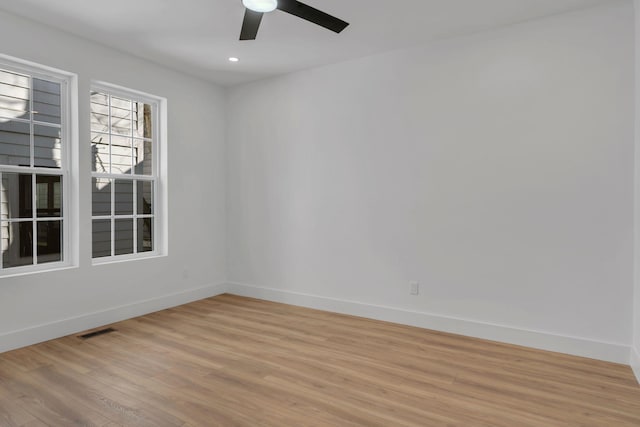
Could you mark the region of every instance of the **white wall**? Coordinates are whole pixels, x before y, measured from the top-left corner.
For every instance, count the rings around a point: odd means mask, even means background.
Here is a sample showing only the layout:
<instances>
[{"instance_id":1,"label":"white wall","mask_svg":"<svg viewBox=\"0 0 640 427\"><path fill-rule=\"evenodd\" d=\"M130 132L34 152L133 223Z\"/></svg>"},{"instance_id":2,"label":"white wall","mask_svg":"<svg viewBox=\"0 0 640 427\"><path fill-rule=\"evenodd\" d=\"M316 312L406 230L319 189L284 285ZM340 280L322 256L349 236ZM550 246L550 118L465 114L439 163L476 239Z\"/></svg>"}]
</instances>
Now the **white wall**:
<instances>
[{"instance_id":1,"label":"white wall","mask_svg":"<svg viewBox=\"0 0 640 427\"><path fill-rule=\"evenodd\" d=\"M636 32L635 57L636 61L635 66L636 99L635 118L635 218L635 240L634 261L635 265L634 290L634 317L633 321L634 329L633 345L631 355L631 364L638 379L640 382L640 0L635 0L635 26Z\"/></svg>"},{"instance_id":2,"label":"white wall","mask_svg":"<svg viewBox=\"0 0 640 427\"><path fill-rule=\"evenodd\" d=\"M223 90L205 82L110 49L5 13L0 13L0 53L32 61L78 74L80 101L79 125L80 137L80 223L79 268L50 273L0 279L0 351L81 329L95 326L216 293L216 286L226 279L225 262L225 119ZM169 257L91 267L91 159L89 139L89 88L91 79L107 82L168 98Z\"/></svg>"},{"instance_id":3,"label":"white wall","mask_svg":"<svg viewBox=\"0 0 640 427\"><path fill-rule=\"evenodd\" d=\"M360 59L233 88L228 93L228 269L234 292L385 318L627 363L632 334L633 252L633 10L629 0L594 9L561 15L476 35ZM422 294L410 297L408 281L420 280Z\"/></svg>"}]
</instances>

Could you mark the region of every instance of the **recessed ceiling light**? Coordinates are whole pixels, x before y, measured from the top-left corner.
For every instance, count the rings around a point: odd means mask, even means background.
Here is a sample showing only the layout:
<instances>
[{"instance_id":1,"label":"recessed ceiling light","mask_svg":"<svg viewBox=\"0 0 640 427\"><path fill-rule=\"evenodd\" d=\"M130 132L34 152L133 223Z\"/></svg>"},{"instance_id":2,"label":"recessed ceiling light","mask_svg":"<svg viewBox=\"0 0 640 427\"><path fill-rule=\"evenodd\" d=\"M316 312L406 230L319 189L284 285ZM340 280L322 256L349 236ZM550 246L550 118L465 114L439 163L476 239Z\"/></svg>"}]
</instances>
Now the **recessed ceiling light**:
<instances>
[{"instance_id":1,"label":"recessed ceiling light","mask_svg":"<svg viewBox=\"0 0 640 427\"><path fill-rule=\"evenodd\" d=\"M230 57L227 59L231 62L238 62L239 60L239 58L235 57Z\"/></svg>"},{"instance_id":2,"label":"recessed ceiling light","mask_svg":"<svg viewBox=\"0 0 640 427\"><path fill-rule=\"evenodd\" d=\"M247 8L256 12L260 12L264 13L274 11L277 7L277 0L242 0L243 5Z\"/></svg>"}]
</instances>

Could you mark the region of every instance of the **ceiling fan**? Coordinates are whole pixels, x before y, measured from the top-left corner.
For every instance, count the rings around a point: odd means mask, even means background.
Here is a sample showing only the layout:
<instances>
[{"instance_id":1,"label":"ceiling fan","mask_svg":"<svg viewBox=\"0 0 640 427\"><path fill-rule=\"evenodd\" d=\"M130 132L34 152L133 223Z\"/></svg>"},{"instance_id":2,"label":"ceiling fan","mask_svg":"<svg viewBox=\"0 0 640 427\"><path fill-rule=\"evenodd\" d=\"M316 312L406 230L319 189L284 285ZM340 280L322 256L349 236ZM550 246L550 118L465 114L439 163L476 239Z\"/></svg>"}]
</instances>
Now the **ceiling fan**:
<instances>
[{"instance_id":1,"label":"ceiling fan","mask_svg":"<svg viewBox=\"0 0 640 427\"><path fill-rule=\"evenodd\" d=\"M339 33L350 24L344 21L312 7L295 0L241 0L246 9L240 36L240 40L255 40L264 13L270 12L276 9L283 11L333 31Z\"/></svg>"}]
</instances>

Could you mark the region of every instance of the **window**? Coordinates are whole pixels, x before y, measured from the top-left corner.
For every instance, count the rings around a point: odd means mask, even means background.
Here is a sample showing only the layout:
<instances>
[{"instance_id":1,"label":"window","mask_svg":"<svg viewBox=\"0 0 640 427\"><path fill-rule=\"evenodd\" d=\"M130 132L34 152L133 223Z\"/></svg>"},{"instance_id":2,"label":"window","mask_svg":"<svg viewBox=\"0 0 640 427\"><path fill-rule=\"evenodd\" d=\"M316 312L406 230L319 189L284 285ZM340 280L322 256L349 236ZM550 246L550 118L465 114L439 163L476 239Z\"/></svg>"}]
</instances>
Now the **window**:
<instances>
[{"instance_id":1,"label":"window","mask_svg":"<svg viewBox=\"0 0 640 427\"><path fill-rule=\"evenodd\" d=\"M69 84L73 75L0 57L0 234L1 240L0 275L4 275L62 267L68 264L69 250L69 159L71 130L69 126Z\"/></svg>"},{"instance_id":2,"label":"window","mask_svg":"<svg viewBox=\"0 0 640 427\"><path fill-rule=\"evenodd\" d=\"M152 97L106 85L94 85L90 97L92 172L92 254L94 261L136 258L157 254L158 245L158 226L159 162L158 125L160 101Z\"/></svg>"}]
</instances>

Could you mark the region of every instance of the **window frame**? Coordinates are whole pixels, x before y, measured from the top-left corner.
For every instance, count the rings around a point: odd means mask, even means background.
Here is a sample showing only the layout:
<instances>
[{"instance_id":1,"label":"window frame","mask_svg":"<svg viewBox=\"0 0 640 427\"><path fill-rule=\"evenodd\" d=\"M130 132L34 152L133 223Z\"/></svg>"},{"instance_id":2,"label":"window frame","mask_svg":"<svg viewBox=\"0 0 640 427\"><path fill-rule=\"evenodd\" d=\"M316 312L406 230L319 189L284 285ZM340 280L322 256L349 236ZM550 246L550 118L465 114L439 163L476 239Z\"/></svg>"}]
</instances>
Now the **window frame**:
<instances>
[{"instance_id":1,"label":"window frame","mask_svg":"<svg viewBox=\"0 0 640 427\"><path fill-rule=\"evenodd\" d=\"M36 229L38 222L47 221L47 217L37 217L37 192L36 175L60 176L62 180L62 216L50 219L60 221L62 228L61 261L37 263L37 233L33 233L32 248L33 264L6 268L3 265L3 254L0 252L0 278L59 270L78 266L77 252L77 234L78 224L76 211L78 195L72 193L77 186L76 172L77 144L77 131L74 126L77 122L77 89L77 75L72 73L6 55L0 54L0 69L28 76L30 83L30 110L31 114L29 119L15 119L19 122L30 124L30 166L0 165L0 173L13 173L31 175L32 185L32 218L7 220L2 223L31 222ZM34 127L39 126L58 128L50 123L36 120L33 111L34 93L33 79L39 79L60 84L60 110L61 116L60 131L61 151L60 168L35 166Z\"/></svg>"},{"instance_id":2,"label":"window frame","mask_svg":"<svg viewBox=\"0 0 640 427\"><path fill-rule=\"evenodd\" d=\"M116 215L115 210L114 197L115 189L111 189L111 215L94 215L92 210L90 217L92 231L94 220L111 220L111 251L112 255L94 258L92 249L91 256L92 265L98 265L124 261L138 260L167 255L166 196L165 191L166 169L165 157L166 147L166 99L139 91L100 81L91 81L89 96L94 92L104 93L110 96L147 104L152 106L152 135L151 139L152 165L152 175L146 175L136 174L133 168L130 174L96 172L91 170L90 174L91 182L95 178L111 179L113 187L117 179L134 182L147 181L152 181L153 206L151 215L137 214L136 199L134 195L134 210L132 215ZM132 219L134 223L133 236L134 242L137 241L137 220L140 216L144 218L152 217L152 233L153 251L115 255L115 219ZM89 101L89 120L91 116L91 101ZM89 131L93 133L92 127L89 121ZM93 246L93 231L90 245ZM109 144L111 150L111 140Z\"/></svg>"}]
</instances>

